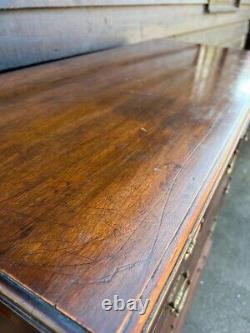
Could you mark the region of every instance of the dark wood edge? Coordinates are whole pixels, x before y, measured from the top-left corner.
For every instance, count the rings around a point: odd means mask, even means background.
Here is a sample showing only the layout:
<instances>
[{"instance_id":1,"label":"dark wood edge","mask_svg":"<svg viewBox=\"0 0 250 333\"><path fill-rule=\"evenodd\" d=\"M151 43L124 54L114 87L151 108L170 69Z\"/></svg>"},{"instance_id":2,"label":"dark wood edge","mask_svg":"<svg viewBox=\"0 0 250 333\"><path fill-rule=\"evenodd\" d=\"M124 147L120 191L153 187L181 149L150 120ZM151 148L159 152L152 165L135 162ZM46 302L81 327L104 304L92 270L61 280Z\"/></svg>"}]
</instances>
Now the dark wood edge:
<instances>
[{"instance_id":1,"label":"dark wood edge","mask_svg":"<svg viewBox=\"0 0 250 333\"><path fill-rule=\"evenodd\" d=\"M53 332L68 333L85 333L89 332L54 307L37 296L27 289L22 286L2 272L0 272L0 302L1 302L13 311L19 316L39 331L45 333Z\"/></svg>"}]
</instances>

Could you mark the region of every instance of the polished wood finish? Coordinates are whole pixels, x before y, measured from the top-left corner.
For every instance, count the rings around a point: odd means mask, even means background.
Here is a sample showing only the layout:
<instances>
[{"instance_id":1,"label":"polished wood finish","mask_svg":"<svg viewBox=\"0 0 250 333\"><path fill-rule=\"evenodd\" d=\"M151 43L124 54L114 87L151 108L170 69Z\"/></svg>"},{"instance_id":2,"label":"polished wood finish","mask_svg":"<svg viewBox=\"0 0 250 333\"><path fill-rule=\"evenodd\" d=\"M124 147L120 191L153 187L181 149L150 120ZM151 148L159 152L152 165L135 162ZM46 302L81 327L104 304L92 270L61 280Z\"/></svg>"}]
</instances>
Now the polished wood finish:
<instances>
[{"instance_id":1,"label":"polished wood finish","mask_svg":"<svg viewBox=\"0 0 250 333\"><path fill-rule=\"evenodd\" d=\"M233 152L249 121L250 55L244 52L162 40L150 42L52 63L0 75L0 108L0 266L3 274L88 330L95 332L133 331L138 332L143 328L153 309L194 225L207 207ZM141 316L136 312L103 311L100 304L104 298L113 298L114 293L126 299L139 297L151 299L146 314ZM13 301L28 308L19 298ZM1 286L1 293L5 293L6 287Z\"/></svg>"}]
</instances>

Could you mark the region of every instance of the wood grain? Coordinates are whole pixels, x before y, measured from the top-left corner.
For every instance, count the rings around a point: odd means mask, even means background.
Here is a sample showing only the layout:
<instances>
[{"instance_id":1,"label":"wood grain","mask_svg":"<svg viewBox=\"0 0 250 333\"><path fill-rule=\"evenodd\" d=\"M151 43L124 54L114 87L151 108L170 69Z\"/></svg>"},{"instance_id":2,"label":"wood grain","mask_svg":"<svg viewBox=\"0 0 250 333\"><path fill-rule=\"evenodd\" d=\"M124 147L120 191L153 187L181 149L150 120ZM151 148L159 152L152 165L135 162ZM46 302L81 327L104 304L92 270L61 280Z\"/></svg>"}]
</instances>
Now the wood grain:
<instances>
[{"instance_id":1,"label":"wood grain","mask_svg":"<svg viewBox=\"0 0 250 333\"><path fill-rule=\"evenodd\" d=\"M95 332L140 331L148 317L194 224L204 207L249 120L250 55L244 52L161 40L157 40L128 47L75 58L0 75L0 229L0 263L1 271L87 329ZM104 298L113 298L114 293L126 299L139 297L150 298L150 305L144 316L129 312L102 311L101 303Z\"/></svg>"}]
</instances>

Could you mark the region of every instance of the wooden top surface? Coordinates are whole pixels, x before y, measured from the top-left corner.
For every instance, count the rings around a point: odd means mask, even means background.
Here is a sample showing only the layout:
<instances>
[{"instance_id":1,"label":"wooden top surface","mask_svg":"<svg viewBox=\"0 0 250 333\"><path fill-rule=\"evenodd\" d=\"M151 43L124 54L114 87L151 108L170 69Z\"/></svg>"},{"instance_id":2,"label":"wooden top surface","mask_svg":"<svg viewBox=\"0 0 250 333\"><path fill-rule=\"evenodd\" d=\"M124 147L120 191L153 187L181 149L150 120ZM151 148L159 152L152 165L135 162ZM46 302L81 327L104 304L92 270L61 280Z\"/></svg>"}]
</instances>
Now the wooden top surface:
<instances>
[{"instance_id":1,"label":"wooden top surface","mask_svg":"<svg viewBox=\"0 0 250 333\"><path fill-rule=\"evenodd\" d=\"M195 221L200 214L213 188L249 119L250 95L250 53L181 43L164 40L156 41L69 59L0 75L0 270L90 331L107 332L126 330L139 331L145 323L166 281ZM113 298L114 294L126 299L139 297L151 299L146 314L142 317L136 312L103 311L100 304L104 298Z\"/></svg>"}]
</instances>

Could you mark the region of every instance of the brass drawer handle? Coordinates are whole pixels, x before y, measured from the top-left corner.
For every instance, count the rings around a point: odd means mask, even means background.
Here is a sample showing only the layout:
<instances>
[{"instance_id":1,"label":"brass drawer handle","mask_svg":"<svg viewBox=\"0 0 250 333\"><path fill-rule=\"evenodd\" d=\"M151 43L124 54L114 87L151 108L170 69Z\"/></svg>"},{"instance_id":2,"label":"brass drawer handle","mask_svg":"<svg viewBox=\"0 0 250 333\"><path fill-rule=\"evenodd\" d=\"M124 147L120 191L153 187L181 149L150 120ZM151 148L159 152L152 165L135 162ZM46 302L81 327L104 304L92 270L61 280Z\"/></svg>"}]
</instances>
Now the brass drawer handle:
<instances>
[{"instance_id":1,"label":"brass drawer handle","mask_svg":"<svg viewBox=\"0 0 250 333\"><path fill-rule=\"evenodd\" d=\"M187 249L185 254L184 259L187 260L193 252L194 249L196 244L199 233L201 228L201 224L200 223L196 231L195 232L195 233L192 240L191 241ZM201 222L202 224L204 220L204 217Z\"/></svg>"},{"instance_id":2,"label":"brass drawer handle","mask_svg":"<svg viewBox=\"0 0 250 333\"><path fill-rule=\"evenodd\" d=\"M190 282L188 278L188 273L184 273L179 277L176 285L172 294L170 295L170 299L169 303L168 303L171 308L171 312L173 312L178 315L181 311L182 310L184 305L187 298L190 287ZM180 280L182 279L184 278L183 282L180 285ZM178 291L175 290L177 289L176 287L179 287Z\"/></svg>"}]
</instances>

